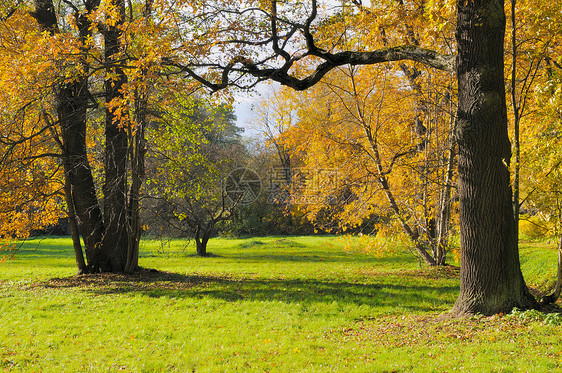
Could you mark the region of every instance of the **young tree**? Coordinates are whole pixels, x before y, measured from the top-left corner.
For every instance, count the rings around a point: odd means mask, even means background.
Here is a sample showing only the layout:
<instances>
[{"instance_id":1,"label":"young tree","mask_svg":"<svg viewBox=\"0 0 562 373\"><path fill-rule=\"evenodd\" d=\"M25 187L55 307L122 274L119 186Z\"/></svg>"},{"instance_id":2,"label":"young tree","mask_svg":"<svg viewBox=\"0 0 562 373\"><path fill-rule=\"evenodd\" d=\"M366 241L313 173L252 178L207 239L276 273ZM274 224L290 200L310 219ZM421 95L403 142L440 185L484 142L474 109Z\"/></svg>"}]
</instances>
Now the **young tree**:
<instances>
[{"instance_id":1,"label":"young tree","mask_svg":"<svg viewBox=\"0 0 562 373\"><path fill-rule=\"evenodd\" d=\"M510 6L511 17L509 46L511 53L508 59L511 71L509 83L511 100L509 109L512 114L514 145L514 152L521 155L515 163L521 165L514 169L514 188L520 187L522 198L513 197L516 209L522 206L528 214L547 226L556 235L560 234L562 223L562 201L560 197L560 176L559 167L562 162L560 155L560 94L562 67L555 56L559 56L562 51L562 22L559 4L548 3L544 4L523 0L512 0ZM562 241L558 243L558 281L552 294L542 299L543 303L554 302L559 298L562 281Z\"/></svg>"},{"instance_id":2,"label":"young tree","mask_svg":"<svg viewBox=\"0 0 562 373\"><path fill-rule=\"evenodd\" d=\"M198 256L207 256L207 244L219 222L231 219L238 202L227 195L224 183L230 172L243 164L244 148L240 141L240 129L234 125L235 118L230 109L222 105L214 108L200 100L187 98L178 98L169 115L164 115L157 128L152 131L149 141L149 154L147 174L148 182L148 197L147 203L152 205L161 221L172 226L183 235L194 238Z\"/></svg>"}]
</instances>

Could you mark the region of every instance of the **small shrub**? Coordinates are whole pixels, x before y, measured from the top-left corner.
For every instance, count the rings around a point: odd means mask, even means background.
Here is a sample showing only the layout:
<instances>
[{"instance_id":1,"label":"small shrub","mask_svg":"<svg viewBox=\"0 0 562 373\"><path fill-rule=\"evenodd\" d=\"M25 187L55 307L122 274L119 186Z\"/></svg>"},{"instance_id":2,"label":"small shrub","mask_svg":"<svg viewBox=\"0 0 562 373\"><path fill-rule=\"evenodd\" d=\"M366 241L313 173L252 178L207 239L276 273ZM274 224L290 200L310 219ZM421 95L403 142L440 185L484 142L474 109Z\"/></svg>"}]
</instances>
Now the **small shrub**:
<instances>
[{"instance_id":1,"label":"small shrub","mask_svg":"<svg viewBox=\"0 0 562 373\"><path fill-rule=\"evenodd\" d=\"M562 324L562 315L557 313L544 313L537 310L528 310L524 311L514 308L510 316L518 319L524 322L537 322L550 325L558 325Z\"/></svg>"}]
</instances>

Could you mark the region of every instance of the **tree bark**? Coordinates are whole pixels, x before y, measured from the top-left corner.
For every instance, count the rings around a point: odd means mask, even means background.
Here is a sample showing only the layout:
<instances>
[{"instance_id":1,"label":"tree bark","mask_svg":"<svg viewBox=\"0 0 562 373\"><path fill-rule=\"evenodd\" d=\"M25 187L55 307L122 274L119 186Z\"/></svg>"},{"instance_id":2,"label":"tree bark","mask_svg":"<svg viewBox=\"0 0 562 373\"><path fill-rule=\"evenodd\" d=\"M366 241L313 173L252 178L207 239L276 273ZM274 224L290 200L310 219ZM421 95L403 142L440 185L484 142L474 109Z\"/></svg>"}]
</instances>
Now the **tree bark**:
<instances>
[{"instance_id":1,"label":"tree bark","mask_svg":"<svg viewBox=\"0 0 562 373\"><path fill-rule=\"evenodd\" d=\"M508 167L511 153L507 129L507 114L504 81L503 47L505 30L504 0L485 0L463 1L459 0L457 4L458 10L457 32L458 54L458 105L456 135L459 148L459 183L461 250L461 276L460 294L452 310L453 314L460 315L480 313L486 315L509 312L515 307L526 309L536 307L537 303L528 290L521 272L512 204L512 197Z\"/></svg>"},{"instance_id":2,"label":"tree bark","mask_svg":"<svg viewBox=\"0 0 562 373\"><path fill-rule=\"evenodd\" d=\"M104 224L96 193L95 186L89 162L87 156L86 133L86 105L88 101L86 96L87 84L84 78L80 80L66 85L58 94L57 110L61 128L61 134L68 171L66 172L71 189L73 203L79 221L80 229L85 245L86 258L88 263L88 272L109 271L101 243L104 235Z\"/></svg>"},{"instance_id":3,"label":"tree bark","mask_svg":"<svg viewBox=\"0 0 562 373\"><path fill-rule=\"evenodd\" d=\"M105 183L103 187L104 201L104 210L105 234L103 243L104 249L108 251L113 272L123 272L126 268L128 247L127 222L127 158L128 146L127 131L121 126L128 120L121 115L120 117L112 107L106 107L105 130ZM125 4L123 0L112 0L112 5L119 10L118 17L114 26L108 26L104 34L105 46L105 62L109 67L113 75L105 81L105 99L106 105L114 102L122 97L122 89L127 79L123 70L114 64L122 48L120 38L122 33L120 28L123 23L125 15Z\"/></svg>"}]
</instances>

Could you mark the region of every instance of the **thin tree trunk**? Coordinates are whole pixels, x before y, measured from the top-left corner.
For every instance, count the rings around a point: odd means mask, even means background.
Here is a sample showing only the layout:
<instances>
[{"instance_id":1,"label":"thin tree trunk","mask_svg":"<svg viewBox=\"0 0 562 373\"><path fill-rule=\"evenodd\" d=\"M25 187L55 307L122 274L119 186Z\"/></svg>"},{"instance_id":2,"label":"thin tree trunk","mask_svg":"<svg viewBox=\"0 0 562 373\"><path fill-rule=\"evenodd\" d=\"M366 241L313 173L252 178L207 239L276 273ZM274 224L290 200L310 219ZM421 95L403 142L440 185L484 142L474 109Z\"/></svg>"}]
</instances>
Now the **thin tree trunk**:
<instances>
[{"instance_id":1,"label":"thin tree trunk","mask_svg":"<svg viewBox=\"0 0 562 373\"><path fill-rule=\"evenodd\" d=\"M139 127L135 136L135 146L132 151L131 168L131 190L130 190L128 226L129 232L127 258L125 268L125 273L133 273L138 267L138 263L140 236L141 231L140 218L140 210L139 201L140 189L142 181L141 156L140 152L143 152L140 148L141 144L140 137L145 137L140 133L144 131L141 124Z\"/></svg>"},{"instance_id":2,"label":"thin tree trunk","mask_svg":"<svg viewBox=\"0 0 562 373\"><path fill-rule=\"evenodd\" d=\"M519 234L519 226L520 204L519 202L520 190L520 109L518 105L516 94L516 84L517 60L518 56L516 32L516 0L511 0L511 33L512 53L511 76L511 85L510 94L514 119L514 140L513 149L515 153L514 156L514 170L513 193L513 204L514 216L516 221L515 230L515 235L518 240Z\"/></svg>"},{"instance_id":3,"label":"thin tree trunk","mask_svg":"<svg viewBox=\"0 0 562 373\"><path fill-rule=\"evenodd\" d=\"M449 152L447 162L447 167L444 182L444 187L440 196L439 203L439 209L437 223L437 232L436 251L434 257L438 265L444 265L446 261L446 257L449 237L451 217L452 193L452 184L453 170L455 155L455 142L451 133L451 138L449 148Z\"/></svg>"},{"instance_id":4,"label":"thin tree trunk","mask_svg":"<svg viewBox=\"0 0 562 373\"><path fill-rule=\"evenodd\" d=\"M129 196L129 222L128 227L129 231L127 260L125 268L125 272L130 273L134 272L138 267L139 247L141 233L140 210L140 191L145 172L144 166L145 144L146 112L147 101L144 96L137 94L135 100L135 105L136 127L133 135L132 131L130 135L132 142L129 147L130 151L131 173L131 184Z\"/></svg>"},{"instance_id":5,"label":"thin tree trunk","mask_svg":"<svg viewBox=\"0 0 562 373\"><path fill-rule=\"evenodd\" d=\"M369 142L371 152L370 155L375 164L377 171L377 182L381 187L389 203L391 209L398 218L403 229L410 239L414 244L414 248L420 257L429 265L435 265L436 263L432 256L427 251L420 239L420 234L411 227L403 216L402 212L397 204L384 171L379 151L378 143L375 135L373 135L371 128L364 116L358 101L358 95L353 70L351 70L350 74L355 102L356 113L359 119L364 132Z\"/></svg>"},{"instance_id":6,"label":"thin tree trunk","mask_svg":"<svg viewBox=\"0 0 562 373\"><path fill-rule=\"evenodd\" d=\"M458 45L458 108L456 132L459 149L459 184L461 247L460 294L452 310L453 314L460 315L480 313L486 315L509 312L515 307L526 309L538 306L537 302L530 294L521 273L510 184L509 163L511 152L507 129L507 115L504 80L503 46L505 30L504 0L458 1L457 41Z\"/></svg>"},{"instance_id":7,"label":"thin tree trunk","mask_svg":"<svg viewBox=\"0 0 562 373\"><path fill-rule=\"evenodd\" d=\"M562 288L562 234L560 234L558 246L557 250L558 254L557 273L557 280L554 291L550 295L543 297L540 301L541 304L550 304L556 302L560 296Z\"/></svg>"},{"instance_id":8,"label":"thin tree trunk","mask_svg":"<svg viewBox=\"0 0 562 373\"><path fill-rule=\"evenodd\" d=\"M78 274L82 274L86 272L86 264L84 258L83 251L80 238L80 234L78 226L76 221L76 217L73 199L71 189L70 178L67 176L68 172L66 164L65 166L65 179L64 186L65 198L67 206L67 215L71 232L71 235L73 243L73 247L75 254L75 258L78 269Z\"/></svg>"}]
</instances>

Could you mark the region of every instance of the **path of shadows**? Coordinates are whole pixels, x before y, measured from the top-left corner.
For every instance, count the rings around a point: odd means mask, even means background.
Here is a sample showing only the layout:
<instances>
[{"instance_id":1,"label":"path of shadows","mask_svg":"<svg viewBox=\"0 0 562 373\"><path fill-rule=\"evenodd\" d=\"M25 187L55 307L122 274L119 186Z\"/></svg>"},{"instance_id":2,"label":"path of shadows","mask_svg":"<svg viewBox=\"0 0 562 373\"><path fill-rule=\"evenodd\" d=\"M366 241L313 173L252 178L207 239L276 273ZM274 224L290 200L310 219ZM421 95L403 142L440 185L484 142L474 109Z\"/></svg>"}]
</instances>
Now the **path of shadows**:
<instances>
[{"instance_id":1,"label":"path of shadows","mask_svg":"<svg viewBox=\"0 0 562 373\"><path fill-rule=\"evenodd\" d=\"M304 304L317 302L331 304L335 302L341 305L350 304L380 307L405 308L422 312L435 310L432 305L452 302L446 307L450 307L458 291L457 286L436 286L420 285L412 286L393 284L361 284L344 281L328 281L301 279L258 279L195 275L185 275L172 273L143 271L142 273L130 276L110 274L77 276L64 278L55 278L36 285L53 288L79 287L97 295L137 293L150 297L193 298L211 297L230 302L245 300L260 301L275 301Z\"/></svg>"}]
</instances>

